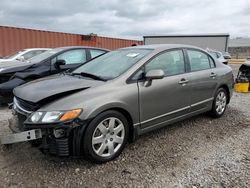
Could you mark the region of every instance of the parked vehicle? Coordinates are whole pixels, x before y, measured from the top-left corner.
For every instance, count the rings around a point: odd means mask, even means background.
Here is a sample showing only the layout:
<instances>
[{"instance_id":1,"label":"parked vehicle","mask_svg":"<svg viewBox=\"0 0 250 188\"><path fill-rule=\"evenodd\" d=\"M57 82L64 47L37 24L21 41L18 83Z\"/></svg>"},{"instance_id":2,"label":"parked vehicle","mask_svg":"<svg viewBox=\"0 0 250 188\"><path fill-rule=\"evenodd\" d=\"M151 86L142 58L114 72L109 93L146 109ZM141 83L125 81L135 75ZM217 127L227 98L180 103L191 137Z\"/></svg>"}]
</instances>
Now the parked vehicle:
<instances>
[{"instance_id":1,"label":"parked vehicle","mask_svg":"<svg viewBox=\"0 0 250 188\"><path fill-rule=\"evenodd\" d=\"M23 62L28 60L35 56L47 51L48 50L50 50L50 48L27 48L29 49L25 49L14 53L9 55L2 58L0 58L0 63L12 61L19 60L17 61L21 61Z\"/></svg>"},{"instance_id":2,"label":"parked vehicle","mask_svg":"<svg viewBox=\"0 0 250 188\"><path fill-rule=\"evenodd\" d=\"M236 80L236 83L243 83L247 82L250 83L250 62L245 62L247 63L242 64L239 69Z\"/></svg>"},{"instance_id":3,"label":"parked vehicle","mask_svg":"<svg viewBox=\"0 0 250 188\"><path fill-rule=\"evenodd\" d=\"M12 92L14 88L27 82L43 77L61 72L66 70L75 68L83 63L104 53L108 52L108 50L104 49L88 47L74 47L66 47L56 48L43 53L39 55L34 57L27 62L20 63L15 61L7 63L0 64L0 103L11 103L13 98Z\"/></svg>"},{"instance_id":4,"label":"parked vehicle","mask_svg":"<svg viewBox=\"0 0 250 188\"><path fill-rule=\"evenodd\" d=\"M217 58L218 61L222 63L227 65L228 63L228 59L225 59L222 53L222 52L217 51L209 49L208 48L208 52L216 58Z\"/></svg>"},{"instance_id":5,"label":"parked vehicle","mask_svg":"<svg viewBox=\"0 0 250 188\"><path fill-rule=\"evenodd\" d=\"M224 59L228 60L231 59L231 56L229 52L223 52L222 54L224 58Z\"/></svg>"},{"instance_id":6,"label":"parked vehicle","mask_svg":"<svg viewBox=\"0 0 250 188\"><path fill-rule=\"evenodd\" d=\"M220 63L208 53L202 49L191 46L177 45L155 45L131 47L113 51L86 63L69 73L43 78L15 88L13 110L18 123L16 127L11 124L12 130L19 130L24 137L21 141L29 140L26 135L39 142L39 148L46 152L60 156L79 156L83 155L93 162L100 163L110 161L120 154L128 141L134 140L137 136L204 112L210 111L213 117L221 117L224 113L232 95L233 82L232 71L230 67ZM19 141L14 135L2 137L2 143L13 143Z\"/></svg>"}]
</instances>

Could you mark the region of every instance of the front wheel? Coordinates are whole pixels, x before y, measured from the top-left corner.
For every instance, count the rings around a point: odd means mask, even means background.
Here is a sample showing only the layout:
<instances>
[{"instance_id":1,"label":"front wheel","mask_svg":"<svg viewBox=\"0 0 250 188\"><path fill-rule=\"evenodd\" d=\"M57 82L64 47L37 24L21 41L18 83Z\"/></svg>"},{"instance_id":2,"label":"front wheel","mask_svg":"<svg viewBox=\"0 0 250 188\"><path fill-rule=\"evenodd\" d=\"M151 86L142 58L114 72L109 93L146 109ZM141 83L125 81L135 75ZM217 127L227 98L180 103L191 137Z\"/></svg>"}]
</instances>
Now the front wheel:
<instances>
[{"instance_id":1,"label":"front wheel","mask_svg":"<svg viewBox=\"0 0 250 188\"><path fill-rule=\"evenodd\" d=\"M120 113L116 111L107 111L98 115L88 126L84 135L83 142L83 148L85 156L90 160L96 163L103 163L111 160L117 157L122 151L128 139L128 131L129 131L127 119Z\"/></svg>"},{"instance_id":2,"label":"front wheel","mask_svg":"<svg viewBox=\"0 0 250 188\"><path fill-rule=\"evenodd\" d=\"M211 111L211 115L216 118L217 118L221 117L224 113L226 109L227 105L228 97L226 90L223 88L219 88L216 93L215 96L213 103L212 109Z\"/></svg>"}]
</instances>

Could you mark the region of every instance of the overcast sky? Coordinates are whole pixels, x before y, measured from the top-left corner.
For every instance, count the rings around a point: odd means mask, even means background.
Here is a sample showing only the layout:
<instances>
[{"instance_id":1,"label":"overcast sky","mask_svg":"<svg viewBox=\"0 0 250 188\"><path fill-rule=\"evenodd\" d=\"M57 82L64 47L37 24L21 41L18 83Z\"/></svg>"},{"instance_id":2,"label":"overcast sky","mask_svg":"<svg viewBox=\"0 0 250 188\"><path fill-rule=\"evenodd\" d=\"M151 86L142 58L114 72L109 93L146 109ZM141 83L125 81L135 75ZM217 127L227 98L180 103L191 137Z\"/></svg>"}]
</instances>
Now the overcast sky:
<instances>
[{"instance_id":1,"label":"overcast sky","mask_svg":"<svg viewBox=\"0 0 250 188\"><path fill-rule=\"evenodd\" d=\"M12 26L64 32L69 32L83 34L95 33L101 36L122 37L122 38L141 39L145 35L189 34L204 33L229 33L231 37L244 36L250 37L250 1L248 0L212 0L122 0L44 0L0 0L0 25Z\"/></svg>"}]
</instances>

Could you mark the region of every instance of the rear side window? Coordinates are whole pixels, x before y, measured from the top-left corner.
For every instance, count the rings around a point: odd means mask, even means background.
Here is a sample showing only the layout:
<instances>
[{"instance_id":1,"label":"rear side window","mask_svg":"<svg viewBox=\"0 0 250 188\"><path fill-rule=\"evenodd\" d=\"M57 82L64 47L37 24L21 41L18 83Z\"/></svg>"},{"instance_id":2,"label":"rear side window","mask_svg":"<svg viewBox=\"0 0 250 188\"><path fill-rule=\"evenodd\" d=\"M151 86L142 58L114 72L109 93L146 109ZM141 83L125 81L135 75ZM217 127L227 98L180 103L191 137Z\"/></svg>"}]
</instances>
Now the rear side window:
<instances>
[{"instance_id":1,"label":"rear side window","mask_svg":"<svg viewBox=\"0 0 250 188\"><path fill-rule=\"evenodd\" d=\"M180 74L185 72L185 66L183 54L182 50L173 50L175 51L171 51L165 52L157 56L150 61L145 67L145 71L147 72L150 70L154 70L159 69L163 70L166 76L168 76Z\"/></svg>"},{"instance_id":2,"label":"rear side window","mask_svg":"<svg viewBox=\"0 0 250 188\"><path fill-rule=\"evenodd\" d=\"M199 51L193 50L187 50L189 60L190 64L191 71L198 71L203 70L210 69L210 61L208 55L204 53Z\"/></svg>"},{"instance_id":3,"label":"rear side window","mask_svg":"<svg viewBox=\"0 0 250 188\"><path fill-rule=\"evenodd\" d=\"M103 54L104 52L105 54L105 51L99 50L91 50L93 49L90 50L91 58L94 58L98 56Z\"/></svg>"}]
</instances>

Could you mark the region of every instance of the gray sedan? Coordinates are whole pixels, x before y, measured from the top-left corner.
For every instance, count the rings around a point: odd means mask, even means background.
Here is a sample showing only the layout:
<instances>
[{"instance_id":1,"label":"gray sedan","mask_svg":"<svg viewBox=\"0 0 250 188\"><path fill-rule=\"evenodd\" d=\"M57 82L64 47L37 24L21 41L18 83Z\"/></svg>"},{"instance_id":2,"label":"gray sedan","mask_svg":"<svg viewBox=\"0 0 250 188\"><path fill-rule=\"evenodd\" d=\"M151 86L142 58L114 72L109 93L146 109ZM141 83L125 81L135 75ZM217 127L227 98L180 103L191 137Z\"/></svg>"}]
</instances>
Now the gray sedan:
<instances>
[{"instance_id":1,"label":"gray sedan","mask_svg":"<svg viewBox=\"0 0 250 188\"><path fill-rule=\"evenodd\" d=\"M29 139L35 140L37 145L45 152L62 156L83 156L92 161L98 163L110 161L119 155L128 141L132 141L140 135L167 125L208 111L215 118L221 117L224 113L232 95L233 77L231 68L219 62L204 50L192 46L174 45L153 45L124 48L109 53L90 61L71 72L40 79L21 86L14 90L14 104L13 108L19 123L12 129L22 131L23 139L12 137L2 139L3 143L29 140L24 134L29 134Z\"/></svg>"}]
</instances>

